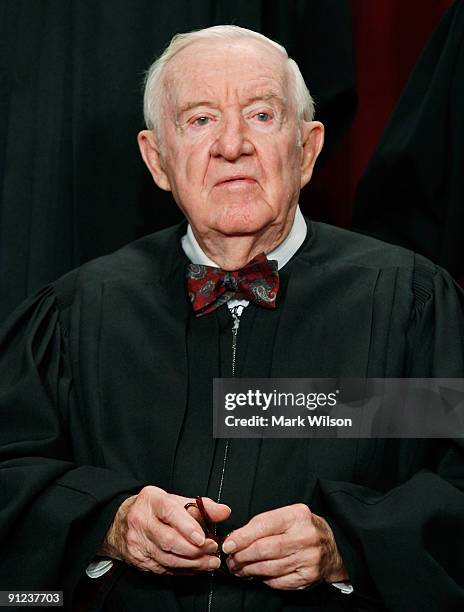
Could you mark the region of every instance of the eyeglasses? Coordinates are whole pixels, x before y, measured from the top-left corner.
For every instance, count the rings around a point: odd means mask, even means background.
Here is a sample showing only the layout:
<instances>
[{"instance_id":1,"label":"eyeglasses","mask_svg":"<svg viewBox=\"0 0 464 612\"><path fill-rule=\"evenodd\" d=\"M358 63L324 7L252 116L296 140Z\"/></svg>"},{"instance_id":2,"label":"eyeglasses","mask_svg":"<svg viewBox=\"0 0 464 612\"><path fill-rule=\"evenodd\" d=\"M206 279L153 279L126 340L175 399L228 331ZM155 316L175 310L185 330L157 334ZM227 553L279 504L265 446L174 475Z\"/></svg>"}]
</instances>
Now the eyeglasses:
<instances>
[{"instance_id":1,"label":"eyeglasses","mask_svg":"<svg viewBox=\"0 0 464 612\"><path fill-rule=\"evenodd\" d=\"M221 549L226 536L220 536L216 534L216 525L210 518L207 513L201 496L197 496L194 502L189 502L184 506L186 510L192 507L196 508L199 512L201 517L200 523L204 532L206 538L211 539L216 542L218 546L218 550L216 554L221 561L220 571L228 575L231 575L226 562L228 555Z\"/></svg>"}]
</instances>

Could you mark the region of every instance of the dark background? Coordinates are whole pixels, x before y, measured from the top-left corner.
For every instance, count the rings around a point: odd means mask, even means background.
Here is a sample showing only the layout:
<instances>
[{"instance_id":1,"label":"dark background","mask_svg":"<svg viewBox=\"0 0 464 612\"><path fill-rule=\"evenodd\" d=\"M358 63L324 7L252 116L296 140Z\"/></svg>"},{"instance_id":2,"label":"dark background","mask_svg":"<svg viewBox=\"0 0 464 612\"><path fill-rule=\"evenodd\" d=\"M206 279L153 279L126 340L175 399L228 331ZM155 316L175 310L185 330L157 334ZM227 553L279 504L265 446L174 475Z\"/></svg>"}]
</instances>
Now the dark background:
<instances>
[{"instance_id":1,"label":"dark background","mask_svg":"<svg viewBox=\"0 0 464 612\"><path fill-rule=\"evenodd\" d=\"M464 273L460 240L464 199L463 177L464 105L462 44L464 25L463 1L443 0L250 0L188 2L184 0L0 0L0 320L28 294L89 259L107 253L140 236L177 222L181 218L170 196L155 188L139 157L135 134L142 128L142 84L144 71L175 33L222 23L232 23L256 30L282 43L299 65L317 104L317 117L327 125L327 145L314 178L302 195L303 212L316 219L347 227L354 225L359 229L411 247L449 268L457 278ZM428 39L429 45L400 100L408 78ZM387 119L398 104L385 132Z\"/></svg>"}]
</instances>

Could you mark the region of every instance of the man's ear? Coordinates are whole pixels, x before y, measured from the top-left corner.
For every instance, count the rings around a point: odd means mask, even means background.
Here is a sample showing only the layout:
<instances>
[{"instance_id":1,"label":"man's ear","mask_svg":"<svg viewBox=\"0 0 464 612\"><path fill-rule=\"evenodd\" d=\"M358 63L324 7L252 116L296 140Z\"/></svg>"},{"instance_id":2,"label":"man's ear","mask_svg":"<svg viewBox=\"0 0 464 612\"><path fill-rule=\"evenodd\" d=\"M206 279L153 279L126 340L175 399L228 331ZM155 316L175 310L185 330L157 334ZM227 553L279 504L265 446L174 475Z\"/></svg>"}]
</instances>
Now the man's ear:
<instances>
[{"instance_id":1,"label":"man's ear","mask_svg":"<svg viewBox=\"0 0 464 612\"><path fill-rule=\"evenodd\" d=\"M302 121L301 126L301 141L302 147L301 170L301 189L308 183L311 178L316 160L323 146L324 140L324 127L322 123L318 121Z\"/></svg>"},{"instance_id":2,"label":"man's ear","mask_svg":"<svg viewBox=\"0 0 464 612\"><path fill-rule=\"evenodd\" d=\"M170 183L167 175L164 169L163 161L160 152L160 146L153 130L144 130L139 133L137 138L139 147L142 157L152 176L156 184L162 189L166 191L171 191Z\"/></svg>"}]
</instances>

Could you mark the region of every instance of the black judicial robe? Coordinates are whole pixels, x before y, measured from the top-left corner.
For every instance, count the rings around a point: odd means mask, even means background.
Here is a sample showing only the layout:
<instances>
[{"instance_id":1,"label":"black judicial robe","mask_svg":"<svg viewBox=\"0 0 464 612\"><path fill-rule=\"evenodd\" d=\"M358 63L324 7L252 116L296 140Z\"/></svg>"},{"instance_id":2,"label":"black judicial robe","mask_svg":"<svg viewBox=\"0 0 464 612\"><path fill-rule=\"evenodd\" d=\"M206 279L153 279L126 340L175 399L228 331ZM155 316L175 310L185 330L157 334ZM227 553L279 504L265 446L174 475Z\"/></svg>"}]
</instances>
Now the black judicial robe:
<instances>
[{"instance_id":1,"label":"black judicial robe","mask_svg":"<svg viewBox=\"0 0 464 612\"><path fill-rule=\"evenodd\" d=\"M18 308L0 336L0 589L59 589L65 590L65 609L70 609L73 590L91 561L122 499L152 483L181 495L217 495L225 441L212 439L212 377L231 375L231 322L226 306L198 320L191 315L183 283L184 255L179 244L185 223L142 239L111 255L89 263L48 286ZM256 513L302 501L331 524L356 593L344 596L331 586L320 585L305 591L276 591L257 582L215 576L167 578L141 572L121 562L105 582L97 609L114 612L132 610L206 610L211 586L213 590L211 610L285 611L308 610L340 610L455 611L464 609L464 460L463 439L448 440L232 440L224 473L222 500L232 506L232 517L220 527L225 533L243 524ZM243 313L238 336L237 372L239 376L320 377L462 377L464 369L462 295L445 272L413 252L326 225L308 222L308 238L282 272L283 290L275 312L250 305Z\"/></svg>"}]
</instances>

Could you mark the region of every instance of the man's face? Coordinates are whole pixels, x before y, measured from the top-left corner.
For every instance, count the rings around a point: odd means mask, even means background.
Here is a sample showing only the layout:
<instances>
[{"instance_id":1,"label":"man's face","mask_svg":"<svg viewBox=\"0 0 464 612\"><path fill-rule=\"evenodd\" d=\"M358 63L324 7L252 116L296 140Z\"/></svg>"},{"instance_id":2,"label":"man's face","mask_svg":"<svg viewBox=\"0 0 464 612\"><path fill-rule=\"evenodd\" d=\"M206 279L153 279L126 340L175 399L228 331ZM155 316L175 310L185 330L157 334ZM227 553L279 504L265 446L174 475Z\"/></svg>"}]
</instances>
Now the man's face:
<instances>
[{"instance_id":1,"label":"man's face","mask_svg":"<svg viewBox=\"0 0 464 612\"><path fill-rule=\"evenodd\" d=\"M160 187L171 190L177 203L199 235L206 235L212 231L229 236L261 233L271 226L284 226L289 213L296 205L300 189L309 179L304 149L298 142L308 140L313 124L305 122L299 124L284 59L276 49L258 41L217 42L196 42L179 53L170 63L167 69L160 133L163 154L154 177Z\"/></svg>"}]
</instances>

